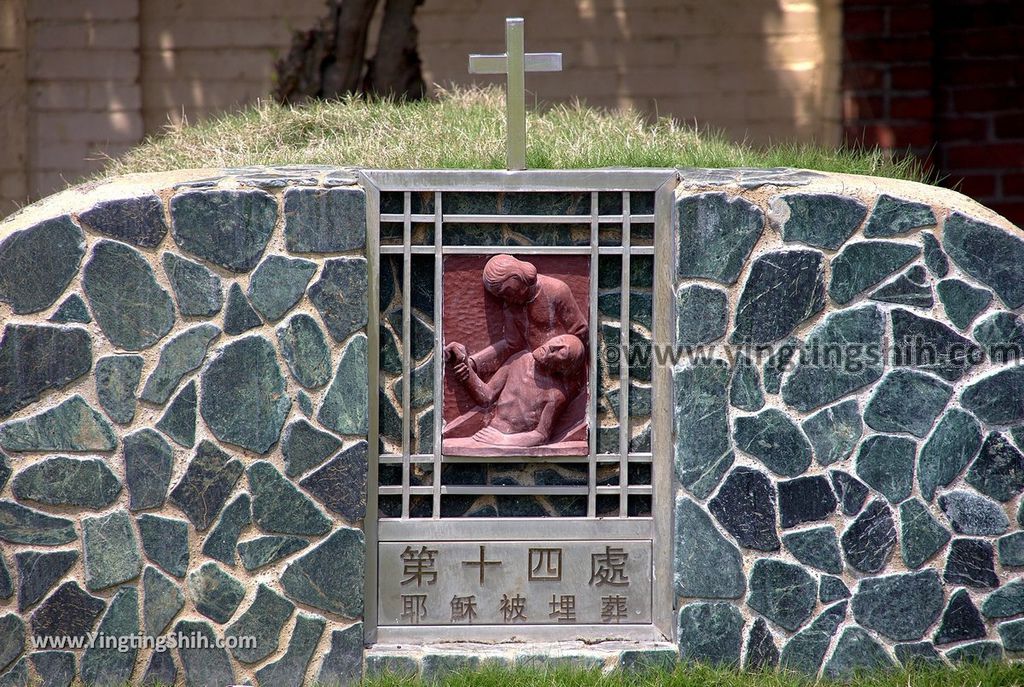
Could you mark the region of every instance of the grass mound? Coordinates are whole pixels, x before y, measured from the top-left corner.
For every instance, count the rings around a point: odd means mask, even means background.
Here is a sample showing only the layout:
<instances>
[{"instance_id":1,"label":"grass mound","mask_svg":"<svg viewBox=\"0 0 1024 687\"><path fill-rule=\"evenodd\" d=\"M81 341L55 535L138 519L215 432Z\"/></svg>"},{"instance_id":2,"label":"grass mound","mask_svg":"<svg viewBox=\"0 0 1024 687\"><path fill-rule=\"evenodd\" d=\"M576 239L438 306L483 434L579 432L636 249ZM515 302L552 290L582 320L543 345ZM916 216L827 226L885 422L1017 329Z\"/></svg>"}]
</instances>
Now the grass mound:
<instances>
[{"instance_id":1,"label":"grass mound","mask_svg":"<svg viewBox=\"0 0 1024 687\"><path fill-rule=\"evenodd\" d=\"M314 164L393 169L467 168L504 169L504 93L498 88L449 90L435 100L419 102L369 101L355 97L291 107L265 102L193 125L172 125L160 136L152 136L119 159L111 160L101 176L197 167L229 167L253 165ZM652 123L633 111L608 111L577 104L561 105L529 113L527 164L531 169L565 169L619 166L640 167L791 167L927 181L921 166L909 157L896 157L879 150L855 150L794 143L781 143L764 147L731 142L722 134L664 118Z\"/></svg>"}]
</instances>

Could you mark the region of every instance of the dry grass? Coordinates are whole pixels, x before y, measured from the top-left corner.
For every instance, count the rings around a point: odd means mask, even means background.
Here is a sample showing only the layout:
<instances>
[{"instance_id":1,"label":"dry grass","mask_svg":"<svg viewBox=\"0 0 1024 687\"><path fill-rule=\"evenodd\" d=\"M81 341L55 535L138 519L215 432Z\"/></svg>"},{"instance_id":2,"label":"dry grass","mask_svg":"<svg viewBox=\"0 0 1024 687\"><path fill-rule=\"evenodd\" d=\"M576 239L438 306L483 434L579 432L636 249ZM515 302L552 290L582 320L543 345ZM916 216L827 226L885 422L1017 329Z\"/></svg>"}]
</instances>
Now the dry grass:
<instances>
[{"instance_id":1,"label":"dry grass","mask_svg":"<svg viewBox=\"0 0 1024 687\"><path fill-rule=\"evenodd\" d=\"M109 163L101 176L196 167L234 167L252 165L314 164L400 169L460 168L496 169L504 167L504 95L500 89L452 89L435 100L420 102L368 101L356 98L291 107L262 102L241 111L193 125L175 125ZM653 123L632 111L608 111L577 105L557 106L529 114L529 168L569 169L618 166L639 167L791 167L927 181L919 165L908 158L897 158L878 150L853 150L783 142L763 147L730 142L721 134L663 118Z\"/></svg>"}]
</instances>

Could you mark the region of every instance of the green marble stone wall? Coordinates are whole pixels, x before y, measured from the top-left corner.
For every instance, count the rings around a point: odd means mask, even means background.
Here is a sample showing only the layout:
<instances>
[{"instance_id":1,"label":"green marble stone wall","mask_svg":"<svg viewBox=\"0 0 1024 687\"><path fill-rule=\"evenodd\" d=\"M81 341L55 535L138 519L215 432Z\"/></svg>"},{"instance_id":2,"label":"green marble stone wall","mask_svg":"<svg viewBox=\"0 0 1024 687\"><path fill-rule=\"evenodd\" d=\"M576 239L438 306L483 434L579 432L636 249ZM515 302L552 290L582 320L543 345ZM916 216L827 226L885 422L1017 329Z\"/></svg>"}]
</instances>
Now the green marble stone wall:
<instances>
[{"instance_id":1,"label":"green marble stone wall","mask_svg":"<svg viewBox=\"0 0 1024 687\"><path fill-rule=\"evenodd\" d=\"M240 169L135 178L75 189L35 205L0 226L0 684L155 681L193 685L351 683L361 676L367 453L367 298L365 195L348 169L292 167ZM676 193L674 391L674 430L674 474L674 505L654 517L673 518L679 655L692 660L836 675L895 662L1014 659L1024 650L1024 347L1024 233L959 194L916 184L788 170L684 170ZM178 632L212 638L256 637L255 646L197 649L32 647L31 636L80 637L89 632L164 638ZM640 260L631 295L633 339L648 350L652 316L649 265ZM612 347L619 322L602 320L602 403L615 405ZM599 285L599 309L612 318L621 296L612 278ZM443 668L411 655L398 657L429 676ZM629 431L639 447L650 440L645 419ZM637 364L632 375L646 389L651 371ZM394 351L383 350L381 365L395 367Z\"/></svg>"},{"instance_id":2,"label":"green marble stone wall","mask_svg":"<svg viewBox=\"0 0 1024 687\"><path fill-rule=\"evenodd\" d=\"M1024 499L1024 290L1024 232L964 197L914 184L782 170L692 170L677 191L675 426L676 517L675 590L679 600L678 641L682 658L753 668L776 667L832 677L913 661L937 663L1018 658L1024 624Z\"/></svg>"}]
</instances>

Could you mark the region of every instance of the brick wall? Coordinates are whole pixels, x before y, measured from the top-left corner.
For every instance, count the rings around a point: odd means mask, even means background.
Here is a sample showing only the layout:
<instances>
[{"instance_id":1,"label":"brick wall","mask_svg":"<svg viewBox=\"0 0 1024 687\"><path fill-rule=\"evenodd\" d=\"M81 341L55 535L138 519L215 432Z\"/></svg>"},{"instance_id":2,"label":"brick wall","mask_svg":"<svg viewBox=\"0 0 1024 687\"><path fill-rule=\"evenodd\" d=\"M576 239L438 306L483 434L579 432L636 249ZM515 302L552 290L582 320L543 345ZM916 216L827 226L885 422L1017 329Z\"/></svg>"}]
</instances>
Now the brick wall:
<instances>
[{"instance_id":1,"label":"brick wall","mask_svg":"<svg viewBox=\"0 0 1024 687\"><path fill-rule=\"evenodd\" d=\"M26 64L29 118L29 193L37 197L101 167L103 155L117 156L141 139L143 131L139 109L138 0L32 0L26 4L28 54Z\"/></svg>"},{"instance_id":2,"label":"brick wall","mask_svg":"<svg viewBox=\"0 0 1024 687\"><path fill-rule=\"evenodd\" d=\"M22 5L16 2L0 3L0 94L0 183L0 217L14 207L16 201L23 200L28 196L27 163L27 136L28 114L26 94L25 63L25 19Z\"/></svg>"},{"instance_id":3,"label":"brick wall","mask_svg":"<svg viewBox=\"0 0 1024 687\"><path fill-rule=\"evenodd\" d=\"M930 164L946 185L956 187L1020 224L1024 222L1024 5L1019 0L845 0L843 7L844 63L842 79L845 138L898 151L910 150Z\"/></svg>"},{"instance_id":4,"label":"brick wall","mask_svg":"<svg viewBox=\"0 0 1024 687\"><path fill-rule=\"evenodd\" d=\"M629 105L650 113L672 116L725 130L732 138L763 142L789 139L839 141L840 0L746 0L710 3L705 0L515 0L426 0L418 15L425 75L429 83L484 83L488 79L467 74L467 55L472 52L501 52L504 48L504 16L524 16L528 50L564 52L564 73L531 75L526 84L541 102L559 102L579 97L599 106ZM264 98L272 85L274 59L287 50L293 30L311 27L324 10L324 0L0 0L0 85L5 95L0 133L0 215L61 188L100 167L102 154L116 155L171 122L193 121Z\"/></svg>"}]
</instances>

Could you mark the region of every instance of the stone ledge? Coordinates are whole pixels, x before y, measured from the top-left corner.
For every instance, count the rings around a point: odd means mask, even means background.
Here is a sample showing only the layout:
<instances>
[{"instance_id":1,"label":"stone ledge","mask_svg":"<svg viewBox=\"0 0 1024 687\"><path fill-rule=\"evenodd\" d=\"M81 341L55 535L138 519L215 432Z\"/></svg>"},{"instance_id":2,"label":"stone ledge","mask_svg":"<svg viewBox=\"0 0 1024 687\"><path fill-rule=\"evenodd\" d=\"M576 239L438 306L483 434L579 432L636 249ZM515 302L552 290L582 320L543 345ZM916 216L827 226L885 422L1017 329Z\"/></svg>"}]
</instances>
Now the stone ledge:
<instances>
[{"instance_id":1,"label":"stone ledge","mask_svg":"<svg viewBox=\"0 0 1024 687\"><path fill-rule=\"evenodd\" d=\"M365 676L370 677L387 673L420 677L425 680L434 679L453 672L493 666L550 669L565 667L600 670L606 673L617 670L640 670L657 667L671 667L678 659L678 647L670 642L637 642L615 641L594 643L572 642L498 644L472 643L451 643L424 645L377 644L365 651Z\"/></svg>"}]
</instances>

